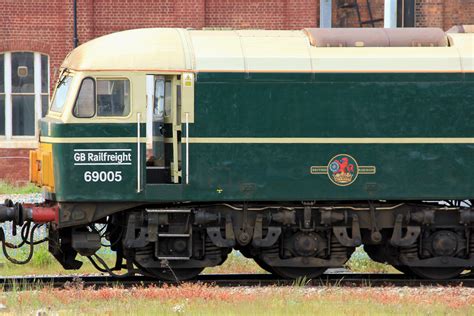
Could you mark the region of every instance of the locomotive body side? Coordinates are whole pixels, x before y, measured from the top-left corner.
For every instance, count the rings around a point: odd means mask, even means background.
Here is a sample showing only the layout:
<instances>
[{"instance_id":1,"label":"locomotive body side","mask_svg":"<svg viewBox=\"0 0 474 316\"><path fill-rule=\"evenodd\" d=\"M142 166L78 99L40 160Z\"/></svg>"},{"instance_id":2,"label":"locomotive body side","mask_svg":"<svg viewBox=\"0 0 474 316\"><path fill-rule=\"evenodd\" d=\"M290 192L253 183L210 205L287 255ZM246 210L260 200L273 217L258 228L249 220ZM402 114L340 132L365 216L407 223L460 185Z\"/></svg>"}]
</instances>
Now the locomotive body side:
<instances>
[{"instance_id":1,"label":"locomotive body side","mask_svg":"<svg viewBox=\"0 0 474 316\"><path fill-rule=\"evenodd\" d=\"M83 70L75 76L76 92L81 81L87 76L97 78L128 78L131 83L132 110L127 117L78 119L71 116L72 102L66 108L62 122L45 118L41 124L42 142L53 143L57 186L54 198L59 201L130 202L199 201L241 201L357 200L380 199L386 200L461 199L472 198L472 169L468 167L473 144L472 111L473 88L472 59L460 59L472 39L458 40L459 47L378 48L309 48L305 38L294 32L275 32L257 36L253 33L229 36L228 42L213 45L222 58L213 61L202 47L211 40L220 40L224 35L205 36L206 32L197 32L192 37L196 56L195 69L193 122L189 126L189 147L186 143L183 112L180 124L181 179L178 185L163 183L148 184L146 172L137 170L137 138L140 133L140 167L146 167L146 98L145 68L139 72ZM334 157L350 159L354 168L352 176L337 182L328 168ZM282 44L273 44L272 50L281 49L280 56L270 56L266 62L265 42L255 49L256 41L281 40ZM251 42L239 54L231 44L240 37ZM189 182L184 185L185 155L189 156ZM100 159L119 159L126 156L128 162L107 161L101 165ZM92 172L102 172L102 180L89 179ZM164 69L161 74L185 73L177 69ZM284 50L288 41L293 41L293 48ZM172 143L171 135L166 135L165 142ZM137 116L140 112L142 121L137 126ZM116 183L117 173L121 175L122 180ZM142 188L136 190L139 181ZM107 155L112 150L115 156Z\"/></svg>"},{"instance_id":2,"label":"locomotive body side","mask_svg":"<svg viewBox=\"0 0 474 316\"><path fill-rule=\"evenodd\" d=\"M292 74L284 73L214 74L198 73L196 87L196 122L190 128L191 182L184 192L186 200L254 200L258 201L337 200L421 200L472 199L474 170L469 166L474 144L473 112L474 82L467 80L462 72L444 73L340 73ZM335 177L330 164L348 157L354 168L347 179Z\"/></svg>"},{"instance_id":3,"label":"locomotive body side","mask_svg":"<svg viewBox=\"0 0 474 316\"><path fill-rule=\"evenodd\" d=\"M474 150L474 57L472 53L474 34L443 34L426 47L423 37L405 47L364 47L364 41L355 41L354 48L339 44L320 47L303 31L189 31L177 29L145 29L115 33L82 45L66 58L50 112L41 122L41 146L32 156L32 180L45 188L46 203L56 205L57 221L50 229L51 251L66 269L81 266L75 255L95 256L102 237L108 237L117 253L117 269L125 259L132 268L164 278L191 278L207 267L222 264L231 250L236 248L267 270L284 277L317 276L329 267L342 267L357 246L363 245L372 259L427 278L451 278L474 266L474 210L472 206L474 169L469 167ZM106 224L105 234L95 228L97 223ZM367 36L364 30L356 30L352 36ZM58 96L64 100L55 110Z\"/></svg>"}]
</instances>

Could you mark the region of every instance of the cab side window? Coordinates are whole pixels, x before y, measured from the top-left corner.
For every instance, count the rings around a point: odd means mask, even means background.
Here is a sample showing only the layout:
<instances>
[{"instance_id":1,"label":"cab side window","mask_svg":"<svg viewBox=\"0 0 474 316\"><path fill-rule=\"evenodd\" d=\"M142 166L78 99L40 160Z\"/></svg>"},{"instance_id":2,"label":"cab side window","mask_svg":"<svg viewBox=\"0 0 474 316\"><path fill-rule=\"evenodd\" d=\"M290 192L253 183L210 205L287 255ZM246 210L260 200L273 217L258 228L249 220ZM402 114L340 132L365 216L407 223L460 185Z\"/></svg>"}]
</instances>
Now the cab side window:
<instances>
[{"instance_id":1,"label":"cab side window","mask_svg":"<svg viewBox=\"0 0 474 316\"><path fill-rule=\"evenodd\" d=\"M74 116L81 118L89 118L95 116L95 81L91 78L86 78L82 81L80 89L74 108L73 112Z\"/></svg>"},{"instance_id":2,"label":"cab side window","mask_svg":"<svg viewBox=\"0 0 474 316\"><path fill-rule=\"evenodd\" d=\"M106 80L102 79L95 80L92 78L85 78L82 82L73 111L74 116L81 118L90 118L95 116L102 117L109 117L128 116L130 112L130 84L129 80L123 79Z\"/></svg>"},{"instance_id":3,"label":"cab side window","mask_svg":"<svg viewBox=\"0 0 474 316\"><path fill-rule=\"evenodd\" d=\"M97 116L127 116L130 112L130 85L128 80L97 80Z\"/></svg>"}]
</instances>

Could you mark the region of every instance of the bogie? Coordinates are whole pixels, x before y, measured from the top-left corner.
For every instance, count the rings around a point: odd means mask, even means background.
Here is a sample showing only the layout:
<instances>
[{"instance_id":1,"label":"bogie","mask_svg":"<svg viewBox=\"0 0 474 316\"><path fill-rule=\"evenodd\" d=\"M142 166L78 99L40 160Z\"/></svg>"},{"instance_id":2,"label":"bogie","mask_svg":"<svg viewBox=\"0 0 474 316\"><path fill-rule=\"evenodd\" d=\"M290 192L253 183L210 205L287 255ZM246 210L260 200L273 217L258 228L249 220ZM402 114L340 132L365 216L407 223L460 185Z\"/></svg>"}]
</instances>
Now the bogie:
<instances>
[{"instance_id":1,"label":"bogie","mask_svg":"<svg viewBox=\"0 0 474 316\"><path fill-rule=\"evenodd\" d=\"M339 204L293 203L263 206L250 204L218 205L193 205L166 207L152 207L127 211L108 217L107 237L124 259L135 264L143 273L169 280L190 278L196 276L202 269L222 264L232 249L238 249L247 257L252 259L266 271L285 278L296 278L302 276L313 278L318 277L328 268L343 267L356 247L362 244L372 260L390 264L406 274L439 279L455 277L465 269L470 269L474 264L472 257L474 248L471 230L460 224L461 218L467 218L465 208L448 208L434 204L420 203L416 204L378 203L372 202L365 205L361 203L350 205ZM86 233L82 230L61 230L61 234L70 234L70 251L89 255L96 250L96 242L84 243ZM73 255L62 259L65 266L71 266L74 261ZM371 214L376 211L375 223Z\"/></svg>"}]
</instances>

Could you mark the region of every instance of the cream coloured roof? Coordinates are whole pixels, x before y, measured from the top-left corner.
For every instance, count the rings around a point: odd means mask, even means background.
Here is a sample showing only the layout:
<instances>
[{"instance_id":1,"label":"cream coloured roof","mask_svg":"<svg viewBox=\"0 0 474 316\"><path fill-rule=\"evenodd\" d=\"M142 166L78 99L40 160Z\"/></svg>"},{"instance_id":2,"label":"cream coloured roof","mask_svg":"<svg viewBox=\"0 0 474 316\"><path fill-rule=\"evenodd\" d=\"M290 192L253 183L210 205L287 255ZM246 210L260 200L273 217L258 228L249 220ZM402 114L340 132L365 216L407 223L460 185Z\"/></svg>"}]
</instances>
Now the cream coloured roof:
<instances>
[{"instance_id":1,"label":"cream coloured roof","mask_svg":"<svg viewBox=\"0 0 474 316\"><path fill-rule=\"evenodd\" d=\"M451 71L455 72L464 71L473 72L474 56L472 48L474 41L474 34L449 34L451 47L312 47L308 38L303 31L272 31L258 30L224 31L191 30L164 28L151 28L125 31L111 34L95 39L80 46L71 52L62 65L73 70L108 71L174 71L253 72L292 72L319 72L406 71Z\"/></svg>"},{"instance_id":2,"label":"cream coloured roof","mask_svg":"<svg viewBox=\"0 0 474 316\"><path fill-rule=\"evenodd\" d=\"M188 32L182 29L161 28L163 29L151 28L147 29L138 29L125 31L114 33L97 38L83 44L76 48L68 55L61 66L75 70L145 70L152 69L175 70L192 69L190 55L190 49L185 45L186 41L184 38Z\"/></svg>"}]
</instances>

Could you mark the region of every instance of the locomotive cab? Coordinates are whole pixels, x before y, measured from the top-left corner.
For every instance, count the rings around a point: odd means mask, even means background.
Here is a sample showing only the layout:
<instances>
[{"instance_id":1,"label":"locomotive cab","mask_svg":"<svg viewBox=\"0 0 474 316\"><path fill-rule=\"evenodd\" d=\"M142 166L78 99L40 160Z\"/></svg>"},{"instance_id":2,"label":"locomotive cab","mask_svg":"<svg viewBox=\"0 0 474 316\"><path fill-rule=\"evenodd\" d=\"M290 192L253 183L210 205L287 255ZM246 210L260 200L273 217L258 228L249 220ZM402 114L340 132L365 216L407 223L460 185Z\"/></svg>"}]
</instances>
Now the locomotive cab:
<instances>
[{"instance_id":1,"label":"locomotive cab","mask_svg":"<svg viewBox=\"0 0 474 316\"><path fill-rule=\"evenodd\" d=\"M64 61L48 114L40 123L40 148L30 153L31 182L44 187L47 200L66 201L119 201L126 197L131 200L145 199L147 185L158 194L164 189L168 194L179 194L179 189L172 189L173 185L183 184L185 161L182 156L186 149L183 139L187 124L193 120L194 94L194 74L185 71L186 65L174 66L168 62L174 58L178 64L183 58L168 48L176 38L175 30L166 30L160 33L166 46L158 47L142 59L131 60L125 69L120 69L107 57L118 58L120 54L130 56L131 50L118 52L110 47L120 45L115 41L91 41L74 50ZM133 55L144 55L143 40L138 47L132 45ZM149 67L151 58L155 63L154 67Z\"/></svg>"},{"instance_id":2,"label":"locomotive cab","mask_svg":"<svg viewBox=\"0 0 474 316\"><path fill-rule=\"evenodd\" d=\"M182 137L186 124L182 120L189 122L189 112L182 113L182 86L186 84L192 86L192 74L186 74L187 82L180 82L184 75L168 74L140 74L73 72L65 70L58 82L49 113L40 123L41 129L40 148L30 153L31 181L45 188L47 194L55 192L53 160L53 147L63 160L65 155L70 158L76 168L85 168L82 173L84 181L92 183L109 183L126 181L124 188L130 192L140 193L149 185L182 183ZM63 186L70 186L66 181L73 181L78 178L65 176L63 169L70 170L67 165L56 160L58 171L56 175ZM183 98L192 99L189 93ZM90 197L90 191L83 195ZM100 146L95 145L100 141Z\"/></svg>"}]
</instances>

